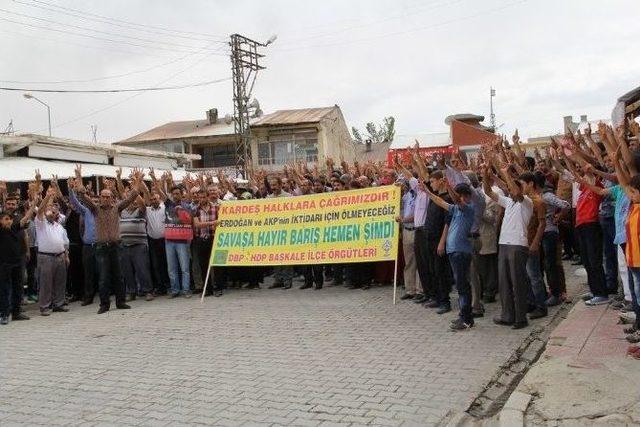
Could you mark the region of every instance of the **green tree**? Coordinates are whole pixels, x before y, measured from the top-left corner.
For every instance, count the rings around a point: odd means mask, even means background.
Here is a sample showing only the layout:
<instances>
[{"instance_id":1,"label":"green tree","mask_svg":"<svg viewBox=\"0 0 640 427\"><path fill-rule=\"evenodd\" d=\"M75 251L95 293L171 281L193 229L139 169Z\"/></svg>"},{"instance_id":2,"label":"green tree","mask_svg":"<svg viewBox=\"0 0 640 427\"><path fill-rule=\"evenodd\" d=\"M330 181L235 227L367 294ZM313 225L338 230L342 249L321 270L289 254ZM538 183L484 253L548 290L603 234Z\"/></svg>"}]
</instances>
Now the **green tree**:
<instances>
[{"instance_id":1,"label":"green tree","mask_svg":"<svg viewBox=\"0 0 640 427\"><path fill-rule=\"evenodd\" d=\"M357 143L364 143L365 141L370 139L373 143L392 142L395 135L395 119L392 115L384 118L382 124L378 125L372 122L367 123L365 127L366 133L364 137L360 130L352 126L352 132L354 139Z\"/></svg>"}]
</instances>

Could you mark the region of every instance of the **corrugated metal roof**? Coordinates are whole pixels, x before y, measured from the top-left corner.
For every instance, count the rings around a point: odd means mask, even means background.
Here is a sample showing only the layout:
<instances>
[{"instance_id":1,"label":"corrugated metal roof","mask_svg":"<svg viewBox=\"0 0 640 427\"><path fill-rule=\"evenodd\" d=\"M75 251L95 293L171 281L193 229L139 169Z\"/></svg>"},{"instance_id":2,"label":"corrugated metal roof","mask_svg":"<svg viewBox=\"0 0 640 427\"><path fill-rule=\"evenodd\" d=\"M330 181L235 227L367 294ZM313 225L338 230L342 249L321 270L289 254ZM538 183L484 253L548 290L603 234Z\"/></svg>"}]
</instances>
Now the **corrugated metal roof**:
<instances>
[{"instance_id":1,"label":"corrugated metal roof","mask_svg":"<svg viewBox=\"0 0 640 427\"><path fill-rule=\"evenodd\" d=\"M265 115L252 124L252 127L263 126L281 125L286 124L315 123L320 121L325 117L336 109L340 109L337 105L332 107L314 108L287 110L279 110L273 113Z\"/></svg>"},{"instance_id":2,"label":"corrugated metal roof","mask_svg":"<svg viewBox=\"0 0 640 427\"><path fill-rule=\"evenodd\" d=\"M0 159L0 180L10 182L24 182L34 180L34 172L37 168L42 176L43 180L48 180L53 175L57 175L59 180L66 180L67 178L75 176L75 163L59 161L53 161L24 157L8 157ZM115 178L117 167L111 165L82 163L82 173L83 177L101 176ZM173 177L176 182L180 181L188 173L184 170L171 170ZM133 168L126 167L122 167L123 173L123 177L128 177ZM155 169L158 176L162 174L163 170ZM149 170L145 168L144 172L148 174Z\"/></svg>"},{"instance_id":3,"label":"corrugated metal roof","mask_svg":"<svg viewBox=\"0 0 640 427\"><path fill-rule=\"evenodd\" d=\"M115 154L123 154L144 157L163 158L185 160L200 160L200 155L177 153L136 148L104 143L97 143L33 134L23 134L15 136L0 135L0 145L5 146L4 153L13 153L20 149L34 144L59 148L63 149L78 150L90 152L97 152L112 156Z\"/></svg>"},{"instance_id":4,"label":"corrugated metal roof","mask_svg":"<svg viewBox=\"0 0 640 427\"><path fill-rule=\"evenodd\" d=\"M184 121L170 122L129 138L118 142L119 143L144 142L169 139L230 135L234 135L234 127L233 122L227 124L224 120L220 120L214 124L210 124L207 120L194 120L190 121Z\"/></svg>"}]
</instances>

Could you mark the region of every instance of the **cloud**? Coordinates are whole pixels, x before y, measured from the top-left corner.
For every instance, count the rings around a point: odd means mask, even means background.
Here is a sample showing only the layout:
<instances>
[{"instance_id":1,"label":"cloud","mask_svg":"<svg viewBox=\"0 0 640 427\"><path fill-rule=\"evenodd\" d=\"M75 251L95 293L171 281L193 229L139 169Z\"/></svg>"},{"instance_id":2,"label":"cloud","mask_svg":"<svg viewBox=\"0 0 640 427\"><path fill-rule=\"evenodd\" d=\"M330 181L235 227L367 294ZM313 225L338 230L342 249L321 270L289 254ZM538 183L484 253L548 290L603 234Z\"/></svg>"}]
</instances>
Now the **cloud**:
<instances>
[{"instance_id":1,"label":"cloud","mask_svg":"<svg viewBox=\"0 0 640 427\"><path fill-rule=\"evenodd\" d=\"M637 20L640 4L632 0L561 2L546 0L488 0L481 2L469 0L405 0L400 2L327 0L321 3L287 1L186 2L183 7L170 0L153 2L120 0L98 3L63 1L56 4L100 15L160 28L170 28L188 32L157 31L150 27L125 28L13 3L1 6L6 10L60 22L55 28L131 42L131 37L156 39L158 49L142 48L2 22L0 48L6 58L0 71L0 79L46 81L96 78L153 68L149 71L119 78L86 83L35 86L105 89L155 85L175 74L166 84L189 83L231 76L230 63L226 56L191 55L170 65L162 65L188 54L170 49L190 51L203 47L209 33L225 38L234 31L262 40L278 33L277 43L264 49L266 70L259 74L254 92L266 113L277 109L340 105L350 126L362 127L367 121L381 121L384 116L395 115L399 133L442 132L446 115L465 111L489 116L489 86L497 88L496 115L505 132L518 127L523 137L553 132L561 127L562 116L569 114L608 117L616 97L636 86L640 63L631 59L638 55L629 40L638 39ZM169 121L204 118L204 110L217 106L222 114L232 111L230 82L207 87L141 95L71 95L41 94L52 107L54 135L88 140L90 126L97 123L99 140L116 141ZM12 118L18 131L43 131L46 127L46 113L39 104L24 100L20 93L0 92L0 128ZM2 11L0 17L35 24L39 21L13 17ZM118 102L122 103L93 116L73 120ZM106 32L112 35L74 29L70 25ZM222 44L217 54L227 51Z\"/></svg>"}]
</instances>

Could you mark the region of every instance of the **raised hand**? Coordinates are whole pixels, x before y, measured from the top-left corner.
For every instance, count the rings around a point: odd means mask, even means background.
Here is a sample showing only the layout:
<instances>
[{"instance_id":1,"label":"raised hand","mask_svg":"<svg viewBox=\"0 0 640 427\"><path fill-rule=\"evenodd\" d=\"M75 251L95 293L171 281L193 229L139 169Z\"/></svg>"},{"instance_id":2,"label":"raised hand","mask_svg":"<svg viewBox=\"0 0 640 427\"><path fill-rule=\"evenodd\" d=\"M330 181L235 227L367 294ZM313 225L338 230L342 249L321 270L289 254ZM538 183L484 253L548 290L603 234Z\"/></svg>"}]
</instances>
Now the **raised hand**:
<instances>
[{"instance_id":1,"label":"raised hand","mask_svg":"<svg viewBox=\"0 0 640 427\"><path fill-rule=\"evenodd\" d=\"M122 167L119 167L116 171L116 177L119 179L121 179L122 173Z\"/></svg>"},{"instance_id":2,"label":"raised hand","mask_svg":"<svg viewBox=\"0 0 640 427\"><path fill-rule=\"evenodd\" d=\"M40 182L41 180L41 175L39 169L36 169L35 172L35 178L36 182Z\"/></svg>"},{"instance_id":3,"label":"raised hand","mask_svg":"<svg viewBox=\"0 0 640 427\"><path fill-rule=\"evenodd\" d=\"M81 179L82 179L82 165L80 164L76 164L76 166L74 170L76 178Z\"/></svg>"}]
</instances>

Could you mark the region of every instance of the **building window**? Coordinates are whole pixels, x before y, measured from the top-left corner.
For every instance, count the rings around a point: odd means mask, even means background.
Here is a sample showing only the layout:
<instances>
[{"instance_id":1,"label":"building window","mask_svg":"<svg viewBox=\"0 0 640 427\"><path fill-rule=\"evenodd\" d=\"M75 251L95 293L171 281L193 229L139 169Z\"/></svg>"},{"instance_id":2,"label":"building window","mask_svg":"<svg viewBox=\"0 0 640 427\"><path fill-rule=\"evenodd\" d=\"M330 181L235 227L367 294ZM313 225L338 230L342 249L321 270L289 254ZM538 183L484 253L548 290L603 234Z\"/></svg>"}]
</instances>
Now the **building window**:
<instances>
[{"instance_id":1,"label":"building window","mask_svg":"<svg viewBox=\"0 0 640 427\"><path fill-rule=\"evenodd\" d=\"M304 161L308 163L316 162L318 158L318 144L317 131L313 130L311 131L293 132L289 130L287 131L271 131L265 141L258 141L258 165L282 165L293 162Z\"/></svg>"},{"instance_id":2,"label":"building window","mask_svg":"<svg viewBox=\"0 0 640 427\"><path fill-rule=\"evenodd\" d=\"M236 156L234 144L216 144L218 145L203 147L202 150L202 164L203 168L226 167L236 165Z\"/></svg>"}]
</instances>

